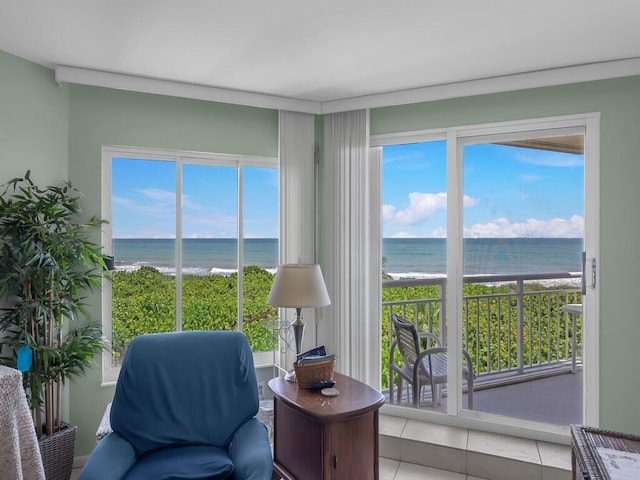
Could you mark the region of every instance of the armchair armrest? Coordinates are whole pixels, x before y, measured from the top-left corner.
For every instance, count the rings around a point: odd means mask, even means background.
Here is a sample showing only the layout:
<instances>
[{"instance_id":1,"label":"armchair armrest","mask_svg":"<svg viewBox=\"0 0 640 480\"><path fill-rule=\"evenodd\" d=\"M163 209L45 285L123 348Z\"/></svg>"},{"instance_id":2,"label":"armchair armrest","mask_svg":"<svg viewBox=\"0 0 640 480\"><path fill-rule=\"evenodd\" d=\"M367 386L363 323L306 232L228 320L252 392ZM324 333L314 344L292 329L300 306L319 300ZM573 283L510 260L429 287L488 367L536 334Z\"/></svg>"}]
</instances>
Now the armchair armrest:
<instances>
[{"instance_id":1,"label":"armchair armrest","mask_svg":"<svg viewBox=\"0 0 640 480\"><path fill-rule=\"evenodd\" d=\"M80 474L79 480L120 480L133 465L136 461L136 454L131 444L117 433L112 432L99 441L95 448L87 460L87 462Z\"/></svg>"},{"instance_id":2,"label":"armchair armrest","mask_svg":"<svg viewBox=\"0 0 640 480\"><path fill-rule=\"evenodd\" d=\"M245 423L235 432L228 449L229 455L234 465L234 478L241 480L271 480L273 471L273 459L267 430L265 425L254 417Z\"/></svg>"}]
</instances>

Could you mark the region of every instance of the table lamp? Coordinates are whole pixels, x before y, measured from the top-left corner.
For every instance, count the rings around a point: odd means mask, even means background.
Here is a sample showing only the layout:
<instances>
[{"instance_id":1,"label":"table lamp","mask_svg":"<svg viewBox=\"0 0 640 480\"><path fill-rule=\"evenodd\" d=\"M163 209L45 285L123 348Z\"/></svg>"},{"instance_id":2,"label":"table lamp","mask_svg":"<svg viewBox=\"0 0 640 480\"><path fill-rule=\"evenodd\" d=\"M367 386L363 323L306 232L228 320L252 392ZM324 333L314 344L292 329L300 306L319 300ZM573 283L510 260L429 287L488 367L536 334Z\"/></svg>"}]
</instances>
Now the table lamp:
<instances>
[{"instance_id":1,"label":"table lamp","mask_svg":"<svg viewBox=\"0 0 640 480\"><path fill-rule=\"evenodd\" d=\"M277 270L268 299L268 305L291 308L296 308L296 320L291 324L293 328L296 347L296 356L301 353L302 340L305 326L302 316L302 308L309 308L325 306L331 303L319 264L281 264ZM295 381L295 373L291 372L287 375L289 381Z\"/></svg>"}]
</instances>

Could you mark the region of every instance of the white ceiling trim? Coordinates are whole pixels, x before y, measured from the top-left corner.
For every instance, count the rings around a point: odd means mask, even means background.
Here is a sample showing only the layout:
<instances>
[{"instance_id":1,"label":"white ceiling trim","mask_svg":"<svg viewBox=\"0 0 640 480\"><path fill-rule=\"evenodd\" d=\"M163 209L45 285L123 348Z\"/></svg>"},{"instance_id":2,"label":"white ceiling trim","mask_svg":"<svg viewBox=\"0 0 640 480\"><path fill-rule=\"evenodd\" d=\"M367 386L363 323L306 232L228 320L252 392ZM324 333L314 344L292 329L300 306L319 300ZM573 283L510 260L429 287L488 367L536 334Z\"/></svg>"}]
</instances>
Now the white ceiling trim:
<instances>
[{"instance_id":1,"label":"white ceiling trim","mask_svg":"<svg viewBox=\"0 0 640 480\"><path fill-rule=\"evenodd\" d=\"M509 75L432 86L382 94L370 95L339 100L322 102L322 114L329 113L423 102L478 95L512 91L550 86L576 83L629 76L640 75L640 58L629 59L566 67Z\"/></svg>"},{"instance_id":2,"label":"white ceiling trim","mask_svg":"<svg viewBox=\"0 0 640 480\"><path fill-rule=\"evenodd\" d=\"M322 102L312 101L177 82L66 66L56 66L55 71L56 82L87 85L163 95L265 108L317 114L324 114L368 108L372 108L406 104L550 86L601 80L620 77L640 75L640 58L627 59L551 69L419 88Z\"/></svg>"},{"instance_id":3,"label":"white ceiling trim","mask_svg":"<svg viewBox=\"0 0 640 480\"><path fill-rule=\"evenodd\" d=\"M69 83L102 87L139 92L226 103L279 110L285 110L317 114L322 113L320 102L295 99L264 94L205 86L110 72L66 66L55 66L55 78L58 83L64 82Z\"/></svg>"}]
</instances>

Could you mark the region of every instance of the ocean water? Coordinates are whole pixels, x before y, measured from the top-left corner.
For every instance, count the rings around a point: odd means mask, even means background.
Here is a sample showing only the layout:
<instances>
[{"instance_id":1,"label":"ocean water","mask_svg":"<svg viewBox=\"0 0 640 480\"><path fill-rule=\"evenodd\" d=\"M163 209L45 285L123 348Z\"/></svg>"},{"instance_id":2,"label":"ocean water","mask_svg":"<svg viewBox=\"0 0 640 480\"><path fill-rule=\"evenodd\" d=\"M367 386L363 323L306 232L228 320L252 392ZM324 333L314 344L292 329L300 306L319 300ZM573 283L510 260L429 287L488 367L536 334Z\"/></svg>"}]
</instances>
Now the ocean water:
<instances>
[{"instance_id":1,"label":"ocean water","mask_svg":"<svg viewBox=\"0 0 640 480\"><path fill-rule=\"evenodd\" d=\"M490 274L518 274L576 272L581 271L581 254L583 246L583 239L537 238L476 238L463 240L463 273L467 275ZM394 277L406 277L444 276L446 272L446 239L390 239L383 239L382 247L385 271Z\"/></svg>"},{"instance_id":2,"label":"ocean water","mask_svg":"<svg viewBox=\"0 0 640 480\"><path fill-rule=\"evenodd\" d=\"M233 239L184 239L182 247L182 273L203 275L208 274L220 274L225 275L236 271L237 261L237 241ZM175 273L175 239L113 239L113 253L117 270L130 270L145 265L156 267L162 272L169 274ZM243 255L245 265L256 265L262 268L275 272L278 262L278 239L245 239Z\"/></svg>"},{"instance_id":3,"label":"ocean water","mask_svg":"<svg viewBox=\"0 0 640 480\"><path fill-rule=\"evenodd\" d=\"M463 245L464 275L485 274L510 274L580 272L581 268L582 239L521 238L493 239L465 239ZM381 244L385 271L396 278L442 276L446 275L446 239L397 239L385 238ZM235 239L184 239L183 244L183 272L189 274L227 274L235 271L237 254L237 243ZM171 239L113 239L113 249L117 270L131 270L143 265L154 266L164 273L170 274L175 273L175 241ZM274 272L278 263L278 241L274 239L247 239L244 243L244 264L259 266Z\"/></svg>"}]
</instances>

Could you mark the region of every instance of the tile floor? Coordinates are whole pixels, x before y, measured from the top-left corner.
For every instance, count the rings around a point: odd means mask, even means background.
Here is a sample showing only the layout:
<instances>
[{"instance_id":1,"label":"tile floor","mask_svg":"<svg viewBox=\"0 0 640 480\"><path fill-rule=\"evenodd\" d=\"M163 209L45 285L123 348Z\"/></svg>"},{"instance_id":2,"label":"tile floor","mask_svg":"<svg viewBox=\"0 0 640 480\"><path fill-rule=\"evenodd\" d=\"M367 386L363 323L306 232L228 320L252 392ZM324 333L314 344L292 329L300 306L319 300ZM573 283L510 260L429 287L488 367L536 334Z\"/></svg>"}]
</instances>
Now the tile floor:
<instances>
[{"instance_id":1,"label":"tile floor","mask_svg":"<svg viewBox=\"0 0 640 480\"><path fill-rule=\"evenodd\" d=\"M379 463L380 475L379 480L491 480L455 472L399 461L386 458L380 456ZM81 468L75 468L72 473L71 480L77 480L80 474ZM519 478L516 472L513 478Z\"/></svg>"},{"instance_id":2,"label":"tile floor","mask_svg":"<svg viewBox=\"0 0 640 480\"><path fill-rule=\"evenodd\" d=\"M461 474L408 463L384 458L380 458L380 476L379 480L486 480L476 477L468 476ZM71 480L77 480L77 479L82 468L75 468L72 473Z\"/></svg>"},{"instance_id":3,"label":"tile floor","mask_svg":"<svg viewBox=\"0 0 640 480\"><path fill-rule=\"evenodd\" d=\"M424 474L429 476L420 478L453 479L480 478L494 480L569 480L571 476L571 455L569 446L550 443L418 421L386 415L380 415L380 455L385 458L385 473L389 479L400 480L405 479L405 471L410 472L423 466L437 471L426 470ZM394 470L396 464L395 476L389 476ZM406 476L410 479L418 477Z\"/></svg>"},{"instance_id":4,"label":"tile floor","mask_svg":"<svg viewBox=\"0 0 640 480\"><path fill-rule=\"evenodd\" d=\"M380 476L379 480L489 480L463 474L424 466L380 457Z\"/></svg>"},{"instance_id":5,"label":"tile floor","mask_svg":"<svg viewBox=\"0 0 640 480\"><path fill-rule=\"evenodd\" d=\"M429 423L386 415L380 415L380 480L530 480L567 480L571 479L570 447L561 445ZM77 462L70 480L77 480L81 467L81 462Z\"/></svg>"}]
</instances>

